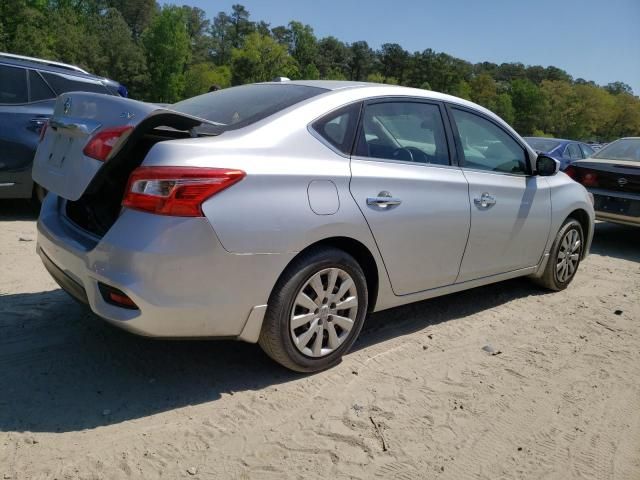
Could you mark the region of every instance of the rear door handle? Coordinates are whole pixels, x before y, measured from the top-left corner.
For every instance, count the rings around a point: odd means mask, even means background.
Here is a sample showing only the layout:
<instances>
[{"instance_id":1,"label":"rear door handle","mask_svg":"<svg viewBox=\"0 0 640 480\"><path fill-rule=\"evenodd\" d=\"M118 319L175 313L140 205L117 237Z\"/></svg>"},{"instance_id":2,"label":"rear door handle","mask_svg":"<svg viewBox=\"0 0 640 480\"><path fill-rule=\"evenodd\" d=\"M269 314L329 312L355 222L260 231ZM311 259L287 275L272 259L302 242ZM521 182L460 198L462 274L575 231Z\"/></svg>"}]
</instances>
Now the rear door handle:
<instances>
[{"instance_id":1,"label":"rear door handle","mask_svg":"<svg viewBox=\"0 0 640 480\"><path fill-rule=\"evenodd\" d=\"M376 197L368 197L366 201L368 206L377 206L382 208L386 208L390 206L396 206L401 204L403 202L398 198L394 198L389 192L385 191L381 191Z\"/></svg>"},{"instance_id":2,"label":"rear door handle","mask_svg":"<svg viewBox=\"0 0 640 480\"><path fill-rule=\"evenodd\" d=\"M485 209L490 207L496 204L496 198L492 195L486 192L485 192L479 197L481 198L474 198L474 203L477 207Z\"/></svg>"},{"instance_id":3,"label":"rear door handle","mask_svg":"<svg viewBox=\"0 0 640 480\"><path fill-rule=\"evenodd\" d=\"M48 117L37 117L29 120L29 124L28 129L33 131L37 133L41 133L40 132L44 126L48 121Z\"/></svg>"}]
</instances>

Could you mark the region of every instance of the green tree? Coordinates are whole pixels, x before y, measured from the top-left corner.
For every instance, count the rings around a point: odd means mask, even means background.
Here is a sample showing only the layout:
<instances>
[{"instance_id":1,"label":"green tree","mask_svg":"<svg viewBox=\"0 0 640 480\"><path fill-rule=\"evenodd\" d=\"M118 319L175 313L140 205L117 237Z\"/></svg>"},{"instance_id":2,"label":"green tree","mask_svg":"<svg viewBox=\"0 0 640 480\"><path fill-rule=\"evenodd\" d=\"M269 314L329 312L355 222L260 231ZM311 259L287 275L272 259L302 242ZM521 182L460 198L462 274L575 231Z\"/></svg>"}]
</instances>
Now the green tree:
<instances>
[{"instance_id":1,"label":"green tree","mask_svg":"<svg viewBox=\"0 0 640 480\"><path fill-rule=\"evenodd\" d=\"M236 85L244 83L267 81L279 76L294 77L298 74L296 62L288 53L287 48L270 37L255 32L248 35L245 40L243 48L237 48L232 51L231 67L232 71L232 84Z\"/></svg>"},{"instance_id":2,"label":"green tree","mask_svg":"<svg viewBox=\"0 0 640 480\"><path fill-rule=\"evenodd\" d=\"M142 36L142 43L145 49L149 78L149 90L147 98L156 101L172 103L182 98L185 83L184 78L185 68L190 58L190 42L183 10L178 7L166 6L153 20Z\"/></svg>"},{"instance_id":3,"label":"green tree","mask_svg":"<svg viewBox=\"0 0 640 480\"><path fill-rule=\"evenodd\" d=\"M349 48L351 54L348 62L349 76L350 80L365 80L372 69L374 57L373 52L366 41L358 41L351 44L350 49Z\"/></svg>"},{"instance_id":4,"label":"green tree","mask_svg":"<svg viewBox=\"0 0 640 480\"><path fill-rule=\"evenodd\" d=\"M297 62L299 66L301 78L319 78L319 72L315 64L317 53L317 40L310 25L304 25L299 22L293 21L289 23L290 39L290 45L289 50L291 55Z\"/></svg>"},{"instance_id":5,"label":"green tree","mask_svg":"<svg viewBox=\"0 0 640 480\"><path fill-rule=\"evenodd\" d=\"M348 77L348 64L350 56L350 51L346 44L334 37L330 36L322 39L318 42L317 51L317 64L320 74L320 78L327 79L346 80Z\"/></svg>"},{"instance_id":6,"label":"green tree","mask_svg":"<svg viewBox=\"0 0 640 480\"><path fill-rule=\"evenodd\" d=\"M530 134L544 123L544 115L547 110L545 99L540 90L534 83L527 79L516 79L511 82L511 94L512 104L515 111L514 127L520 134L525 135Z\"/></svg>"},{"instance_id":7,"label":"green tree","mask_svg":"<svg viewBox=\"0 0 640 480\"><path fill-rule=\"evenodd\" d=\"M398 83L403 83L409 63L409 53L398 44L394 43L386 43L381 46L381 50L377 53L381 68L381 74L386 78L395 78Z\"/></svg>"},{"instance_id":8,"label":"green tree","mask_svg":"<svg viewBox=\"0 0 640 480\"><path fill-rule=\"evenodd\" d=\"M209 62L205 62L191 65L187 70L185 74L185 84L184 97L190 97L207 93L212 86L216 85L222 88L230 87L231 81L231 72L229 66L216 66Z\"/></svg>"}]
</instances>

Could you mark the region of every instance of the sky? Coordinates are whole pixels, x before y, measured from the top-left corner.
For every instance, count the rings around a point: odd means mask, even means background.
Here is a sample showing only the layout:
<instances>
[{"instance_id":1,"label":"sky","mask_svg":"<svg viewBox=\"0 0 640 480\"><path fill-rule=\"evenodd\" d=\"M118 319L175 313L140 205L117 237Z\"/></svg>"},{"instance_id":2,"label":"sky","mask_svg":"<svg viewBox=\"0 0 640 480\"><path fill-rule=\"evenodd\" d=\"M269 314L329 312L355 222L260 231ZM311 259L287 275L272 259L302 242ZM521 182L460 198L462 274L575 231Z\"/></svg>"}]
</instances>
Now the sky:
<instances>
[{"instance_id":1,"label":"sky","mask_svg":"<svg viewBox=\"0 0 640 480\"><path fill-rule=\"evenodd\" d=\"M220 11L230 12L232 4L239 3L246 7L254 21L264 20L273 27L295 20L311 25L318 38L331 35L349 43L365 39L373 49L385 43L398 43L410 52L431 48L473 62L519 62L529 65L557 66L576 78L592 80L601 85L620 80L630 85L636 95L640 95L640 0L369 0L244 0L227 1L205 0L183 0L166 2L196 6L204 10L210 19Z\"/></svg>"}]
</instances>

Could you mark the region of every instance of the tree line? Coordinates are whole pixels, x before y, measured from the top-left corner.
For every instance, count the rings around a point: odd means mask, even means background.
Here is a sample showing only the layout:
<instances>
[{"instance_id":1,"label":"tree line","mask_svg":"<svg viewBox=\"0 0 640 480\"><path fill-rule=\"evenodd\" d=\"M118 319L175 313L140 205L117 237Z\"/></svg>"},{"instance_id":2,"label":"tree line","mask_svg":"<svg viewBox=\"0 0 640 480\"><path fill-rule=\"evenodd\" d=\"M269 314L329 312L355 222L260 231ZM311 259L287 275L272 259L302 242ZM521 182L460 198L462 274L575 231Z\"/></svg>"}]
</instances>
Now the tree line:
<instances>
[{"instance_id":1,"label":"tree line","mask_svg":"<svg viewBox=\"0 0 640 480\"><path fill-rule=\"evenodd\" d=\"M558 67L526 66L521 63L472 63L432 49L410 52L397 43L387 43L374 50L365 40L346 43L332 36L318 38L310 25L293 20L286 25L273 26L263 21L254 21L245 7L239 4L209 20L202 9L189 6L160 5L154 0L0 0L0 50L72 63L125 84L134 99L170 103L205 92L214 84L221 87L268 80L281 76L297 79L342 79L404 85L447 93L476 102L494 111L524 135L566 137L575 139L607 141L623 136L640 135L640 100L625 83L617 82L602 86L581 78L575 79Z\"/></svg>"}]
</instances>

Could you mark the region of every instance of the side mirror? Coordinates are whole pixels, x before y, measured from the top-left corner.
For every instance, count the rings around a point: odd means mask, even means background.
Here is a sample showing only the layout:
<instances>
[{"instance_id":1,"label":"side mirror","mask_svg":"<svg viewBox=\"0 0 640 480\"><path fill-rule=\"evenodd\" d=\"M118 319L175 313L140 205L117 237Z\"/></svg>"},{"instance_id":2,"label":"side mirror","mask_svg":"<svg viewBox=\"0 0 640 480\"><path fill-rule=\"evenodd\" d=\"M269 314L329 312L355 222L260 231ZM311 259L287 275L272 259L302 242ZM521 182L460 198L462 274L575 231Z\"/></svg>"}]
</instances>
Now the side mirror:
<instances>
[{"instance_id":1,"label":"side mirror","mask_svg":"<svg viewBox=\"0 0 640 480\"><path fill-rule=\"evenodd\" d=\"M536 163L536 169L537 175L544 176L551 176L557 174L560 168L560 162L544 154L540 154L537 158Z\"/></svg>"}]
</instances>

